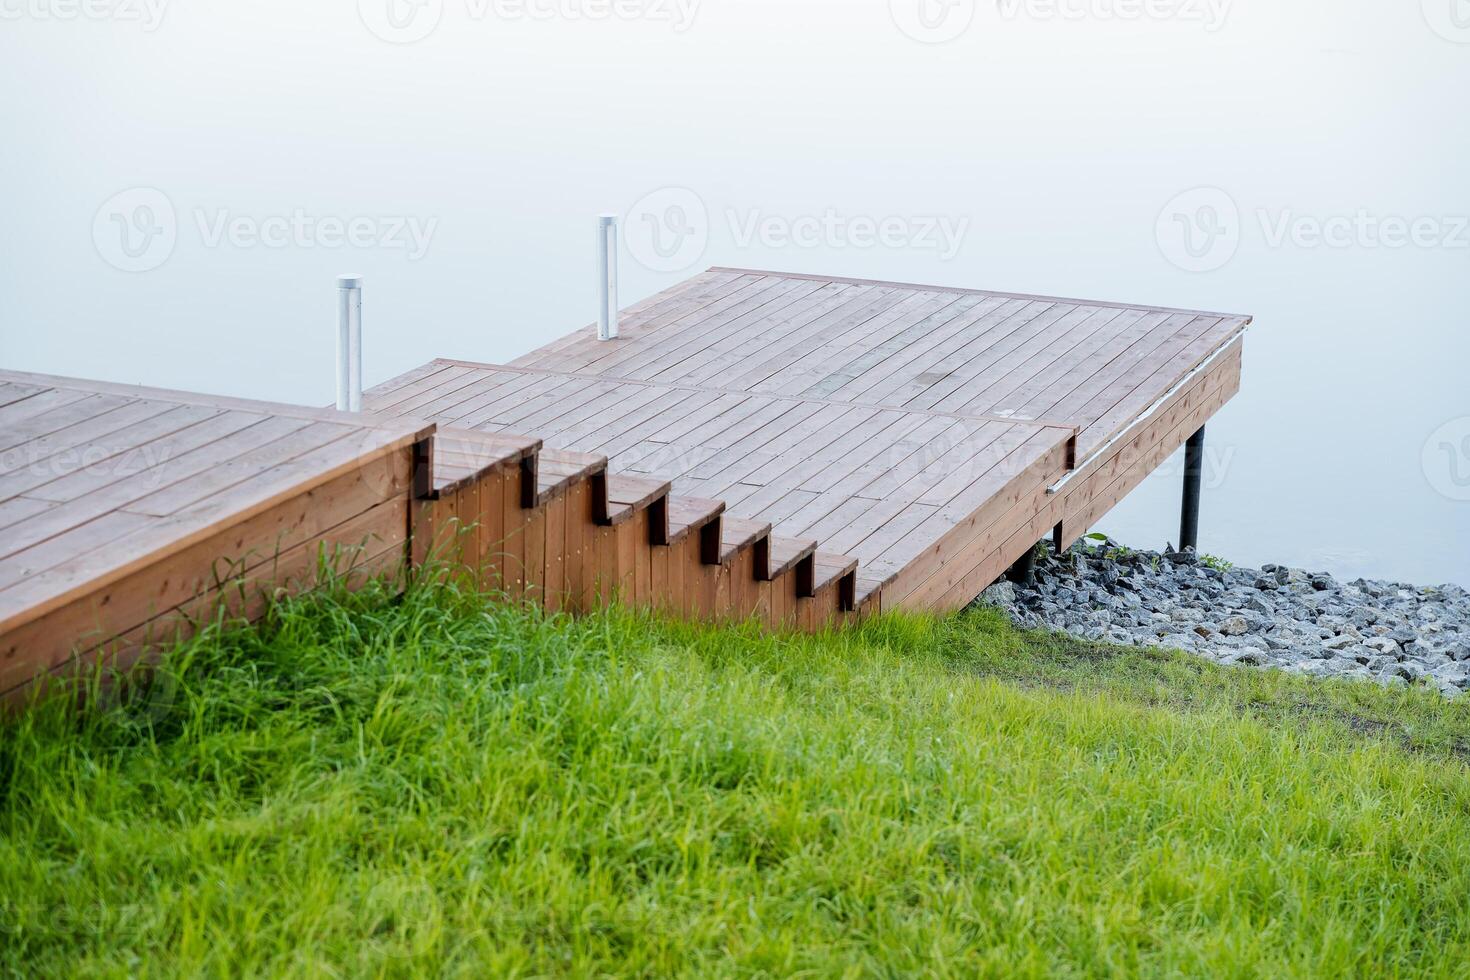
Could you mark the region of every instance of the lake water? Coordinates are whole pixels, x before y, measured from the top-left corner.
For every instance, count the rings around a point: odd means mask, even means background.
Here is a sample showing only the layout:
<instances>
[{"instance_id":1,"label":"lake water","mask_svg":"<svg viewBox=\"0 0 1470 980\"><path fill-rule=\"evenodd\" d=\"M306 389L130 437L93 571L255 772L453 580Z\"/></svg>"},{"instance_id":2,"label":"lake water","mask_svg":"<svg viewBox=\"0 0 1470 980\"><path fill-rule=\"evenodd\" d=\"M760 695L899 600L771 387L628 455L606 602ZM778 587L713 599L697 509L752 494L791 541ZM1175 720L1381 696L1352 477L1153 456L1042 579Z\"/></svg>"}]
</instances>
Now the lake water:
<instances>
[{"instance_id":1,"label":"lake water","mask_svg":"<svg viewBox=\"0 0 1470 980\"><path fill-rule=\"evenodd\" d=\"M16 0L0 7L0 122L6 227L0 238L0 364L6 367L317 404L332 400L336 273L365 275L366 373L370 384L440 355L502 362L593 319L595 214L624 213L623 300L628 303L711 265L733 265L1253 313L1242 393L1212 422L1201 547L1242 564L1277 561L1354 575L1470 583L1470 346L1465 313L1470 296L1470 121L1470 5L1463 0L1280 3L1269 0L827 0L587 0L369 0L335 3ZM1157 547L1178 533L1178 460L1123 503L1100 528L1138 547Z\"/></svg>"}]
</instances>

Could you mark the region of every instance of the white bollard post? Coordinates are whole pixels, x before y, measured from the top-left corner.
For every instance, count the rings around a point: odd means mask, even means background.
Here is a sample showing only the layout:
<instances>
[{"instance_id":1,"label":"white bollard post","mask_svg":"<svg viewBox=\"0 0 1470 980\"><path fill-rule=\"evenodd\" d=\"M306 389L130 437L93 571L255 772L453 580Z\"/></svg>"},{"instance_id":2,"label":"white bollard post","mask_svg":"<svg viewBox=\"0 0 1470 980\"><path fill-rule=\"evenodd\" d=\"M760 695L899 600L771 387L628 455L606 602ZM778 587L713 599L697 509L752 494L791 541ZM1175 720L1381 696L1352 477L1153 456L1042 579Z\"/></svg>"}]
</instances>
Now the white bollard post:
<instances>
[{"instance_id":1,"label":"white bollard post","mask_svg":"<svg viewBox=\"0 0 1470 980\"><path fill-rule=\"evenodd\" d=\"M599 215L598 232L598 261L599 297L598 338L601 342L618 338L617 262L618 244L617 216L613 214Z\"/></svg>"},{"instance_id":2,"label":"white bollard post","mask_svg":"<svg viewBox=\"0 0 1470 980\"><path fill-rule=\"evenodd\" d=\"M337 410L356 412L361 411L362 391L362 277L357 275L338 276L338 309L339 315L337 345Z\"/></svg>"}]
</instances>

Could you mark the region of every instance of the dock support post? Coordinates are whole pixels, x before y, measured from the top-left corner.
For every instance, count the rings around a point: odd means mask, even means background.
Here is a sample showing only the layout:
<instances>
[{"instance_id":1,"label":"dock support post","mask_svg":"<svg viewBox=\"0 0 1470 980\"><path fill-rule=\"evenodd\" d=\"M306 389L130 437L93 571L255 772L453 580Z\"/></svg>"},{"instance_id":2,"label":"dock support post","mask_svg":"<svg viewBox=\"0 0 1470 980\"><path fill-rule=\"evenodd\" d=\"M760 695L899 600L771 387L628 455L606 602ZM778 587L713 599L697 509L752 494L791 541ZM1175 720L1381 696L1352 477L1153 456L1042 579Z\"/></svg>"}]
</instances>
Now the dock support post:
<instances>
[{"instance_id":1,"label":"dock support post","mask_svg":"<svg viewBox=\"0 0 1470 980\"><path fill-rule=\"evenodd\" d=\"M617 216L613 214L601 214L598 223L598 269L599 293L598 338L601 342L618 338L617 260L618 246Z\"/></svg>"},{"instance_id":2,"label":"dock support post","mask_svg":"<svg viewBox=\"0 0 1470 980\"><path fill-rule=\"evenodd\" d=\"M1029 586L1034 580L1035 558L1037 549L1034 545L1026 551L1011 567L1007 573L1006 578L1015 583Z\"/></svg>"},{"instance_id":3,"label":"dock support post","mask_svg":"<svg viewBox=\"0 0 1470 980\"><path fill-rule=\"evenodd\" d=\"M1187 440L1179 547L1180 551L1197 550L1201 488L1204 460L1205 430L1203 426Z\"/></svg>"},{"instance_id":4,"label":"dock support post","mask_svg":"<svg viewBox=\"0 0 1470 980\"><path fill-rule=\"evenodd\" d=\"M338 411L361 412L362 386L362 277L357 275L345 275L337 277L338 290L337 385L336 391Z\"/></svg>"}]
</instances>

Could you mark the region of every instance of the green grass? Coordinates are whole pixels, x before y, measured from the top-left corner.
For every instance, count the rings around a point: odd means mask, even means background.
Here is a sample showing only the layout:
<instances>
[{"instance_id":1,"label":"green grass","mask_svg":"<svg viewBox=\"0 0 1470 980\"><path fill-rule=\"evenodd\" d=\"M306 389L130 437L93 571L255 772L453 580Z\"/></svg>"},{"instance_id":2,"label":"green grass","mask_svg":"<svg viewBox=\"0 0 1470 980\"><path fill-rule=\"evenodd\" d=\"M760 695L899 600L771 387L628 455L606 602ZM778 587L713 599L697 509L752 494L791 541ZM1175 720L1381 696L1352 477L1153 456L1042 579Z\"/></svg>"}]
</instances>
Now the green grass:
<instances>
[{"instance_id":1,"label":"green grass","mask_svg":"<svg viewBox=\"0 0 1470 980\"><path fill-rule=\"evenodd\" d=\"M942 620L887 618L841 635L804 639L661 623L616 611L575 622L495 605L445 587L421 587L395 602L385 589L285 601L262 627L213 630L171 656L167 681L130 705L82 718L49 706L0 726L0 970L17 975L911 975L1096 975L1325 976L1462 975L1470 952L1470 710L1428 694L1219 668L1181 655L1130 652L1017 633L989 612Z\"/></svg>"}]
</instances>

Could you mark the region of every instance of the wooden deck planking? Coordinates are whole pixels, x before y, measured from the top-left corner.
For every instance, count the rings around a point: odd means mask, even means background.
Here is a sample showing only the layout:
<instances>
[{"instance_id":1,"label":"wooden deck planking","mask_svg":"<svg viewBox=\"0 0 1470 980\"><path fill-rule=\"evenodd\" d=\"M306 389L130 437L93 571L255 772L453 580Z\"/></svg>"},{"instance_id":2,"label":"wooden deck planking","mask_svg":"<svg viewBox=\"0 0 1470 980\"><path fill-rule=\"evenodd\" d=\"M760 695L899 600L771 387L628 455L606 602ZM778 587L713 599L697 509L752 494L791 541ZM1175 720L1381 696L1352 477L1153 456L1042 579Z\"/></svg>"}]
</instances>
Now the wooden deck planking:
<instances>
[{"instance_id":1,"label":"wooden deck planking","mask_svg":"<svg viewBox=\"0 0 1470 980\"><path fill-rule=\"evenodd\" d=\"M244 526L272 507L297 507L288 527L323 529L320 522L355 519L343 506L365 513L408 486L411 447L428 429L416 418L385 422L317 409L0 371L0 398L10 410L0 493L0 695L74 652L92 617L107 627L96 640L119 640L198 599L201 583L214 580L223 551L213 551L207 561L193 548L224 548L232 529ZM334 479L341 496L315 497L316 513L302 511L300 502ZM281 541L237 541L241 548L279 547ZM405 496L397 542L407 540L407 505ZM150 569L158 570L162 578L135 578ZM190 595L171 592L187 581ZM192 554L202 565L178 564ZM360 482L379 472L371 487ZM271 525L279 536L288 526Z\"/></svg>"},{"instance_id":2,"label":"wooden deck planking","mask_svg":"<svg viewBox=\"0 0 1470 980\"><path fill-rule=\"evenodd\" d=\"M1072 434L1070 429L1002 419L969 419L834 402L727 393L644 381L600 380L603 390L578 405L587 377L488 365L474 369L498 384L506 374L522 372L542 379L537 388L520 388L539 403L530 415L478 416L478 429L510 432L523 423L549 444L581 452L606 454L611 472L634 472L669 481L675 494L724 500L729 517L771 522L777 535L795 539L842 537L855 556L897 570L931 543L912 532L950 514L959 522L971 515L957 512L956 502L974 497L976 486L1004 486L1015 468L1023 469L1044 453L1058 462ZM614 565L602 571L637 590L643 558L627 552L637 574L630 580ZM733 599L740 608L765 600L737 591ZM442 424L461 428L468 420L451 415L434 418ZM372 413L383 409L370 391L365 408ZM1051 480L1065 472L1060 462ZM653 443L673 435L678 441Z\"/></svg>"},{"instance_id":3,"label":"wooden deck planking","mask_svg":"<svg viewBox=\"0 0 1470 980\"><path fill-rule=\"evenodd\" d=\"M742 285L703 306L707 279L665 292L665 304L686 296L679 313L644 333L632 328L606 352L595 341L564 344L519 358L516 366L594 374L608 378L683 383L724 391L747 391L954 414L1000 414L1072 425L1080 429L1079 446L1084 452L1106 442L1132 413L1139 413L1199 364L1195 341L1217 349L1246 326L1250 318L1139 305L1072 300L1007 293L740 270L711 270L711 276L740 274L758 279L721 279ZM843 297L871 299L866 316L839 315L842 328L832 332ZM837 303L808 320L822 295Z\"/></svg>"},{"instance_id":4,"label":"wooden deck planking","mask_svg":"<svg viewBox=\"0 0 1470 980\"><path fill-rule=\"evenodd\" d=\"M1249 317L1140 305L749 270L716 269L667 291L617 341L600 345L585 331L518 359L515 366L618 383L641 382L705 392L706 399L676 420L664 416L686 400L671 392L648 403L637 424L605 443L614 464L674 478L676 489L726 497L732 514L774 515L778 534L826 532L873 567L863 578L869 588L884 586L888 606L910 595L948 601L1044 519L1093 520L1132 484L1090 457L1126 429L1128 452L1150 460L1186 427L1207 418L1229 394L1215 376L1239 368L1229 356L1211 372L1211 388L1159 403L1208 359L1239 339ZM1088 493L1048 499L1043 490L1074 460L1089 470L1080 481ZM914 579L926 553L958 555L965 566ZM616 415L633 391L622 389L598 408ZM586 438L586 427L556 432L556 437ZM832 404L864 409L864 415L843 415ZM767 398L787 399L806 408L775 406ZM1151 425L1128 428L1147 412Z\"/></svg>"},{"instance_id":5,"label":"wooden deck planking","mask_svg":"<svg viewBox=\"0 0 1470 980\"><path fill-rule=\"evenodd\" d=\"M324 541L351 548L360 571L423 559L430 535L511 597L577 611L614 596L684 614L815 627L845 609L954 608L968 601L1055 524L1069 541L1104 514L1239 389L1241 316L989 291L715 268L625 310L620 339L601 344L589 326L503 367L440 359L369 390L366 415L0 371L0 696L31 666L58 672L75 649L48 642L68 629L127 644L181 628L185 612L220 600L193 561L211 550L261 546L248 533L278 532L275 555L240 561L241 581L265 583L277 572L304 582L316 573L307 552ZM704 566L694 522L718 522L725 554L719 566ZM471 431L440 434L433 480L418 446L435 424ZM413 503L406 490L440 490L438 505ZM168 588L152 595L143 577L157 573ZM612 524L598 525L606 500Z\"/></svg>"}]
</instances>

